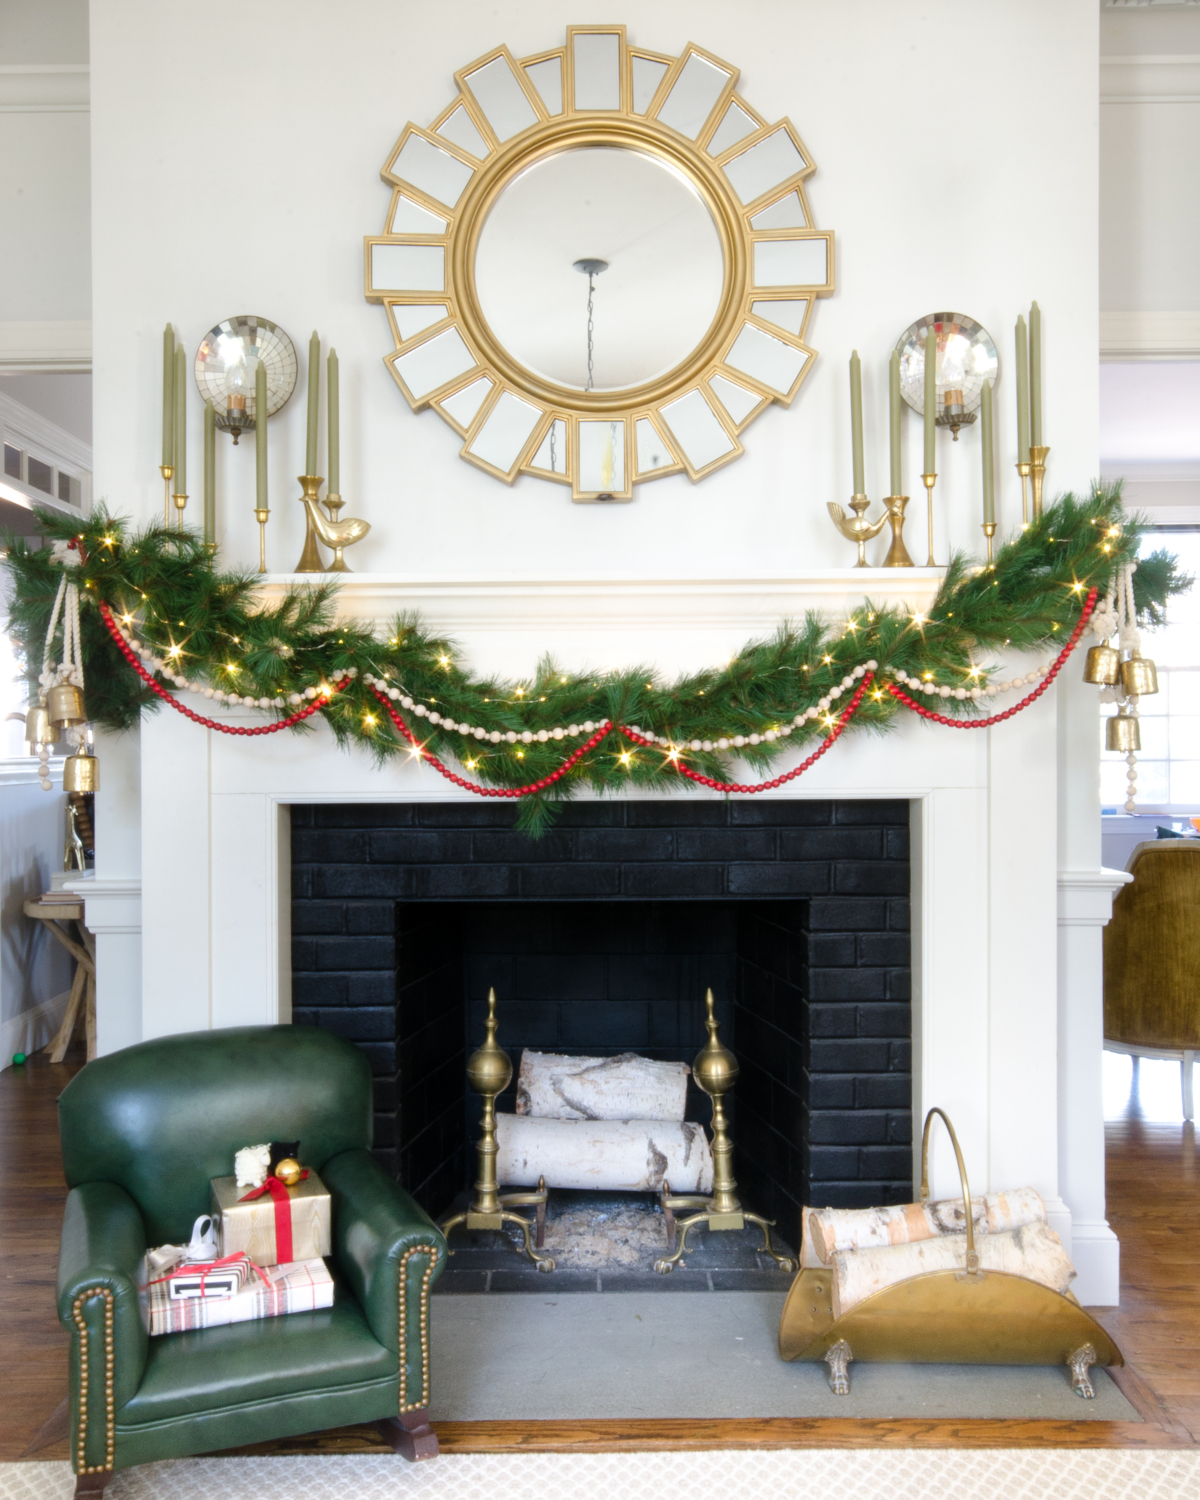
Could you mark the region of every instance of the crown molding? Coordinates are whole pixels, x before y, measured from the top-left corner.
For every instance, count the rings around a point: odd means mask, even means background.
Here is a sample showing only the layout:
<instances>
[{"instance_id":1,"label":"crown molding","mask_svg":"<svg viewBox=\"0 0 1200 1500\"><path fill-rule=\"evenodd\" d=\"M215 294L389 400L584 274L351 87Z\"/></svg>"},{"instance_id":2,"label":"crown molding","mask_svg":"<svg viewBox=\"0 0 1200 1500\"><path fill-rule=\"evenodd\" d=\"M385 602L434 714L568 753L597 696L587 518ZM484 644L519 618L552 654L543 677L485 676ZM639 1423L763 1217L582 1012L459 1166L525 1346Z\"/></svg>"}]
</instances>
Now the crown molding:
<instances>
[{"instance_id":1,"label":"crown molding","mask_svg":"<svg viewBox=\"0 0 1200 1500\"><path fill-rule=\"evenodd\" d=\"M1100 355L1103 360L1176 359L1200 359L1200 311L1100 311Z\"/></svg>"},{"instance_id":2,"label":"crown molding","mask_svg":"<svg viewBox=\"0 0 1200 1500\"><path fill-rule=\"evenodd\" d=\"M0 66L0 113L87 113L90 109L90 64L8 64Z\"/></svg>"},{"instance_id":3,"label":"crown molding","mask_svg":"<svg viewBox=\"0 0 1200 1500\"><path fill-rule=\"evenodd\" d=\"M7 373L70 372L90 372L92 365L92 324L90 320L53 320L24 322L0 322L0 371Z\"/></svg>"},{"instance_id":4,"label":"crown molding","mask_svg":"<svg viewBox=\"0 0 1200 1500\"><path fill-rule=\"evenodd\" d=\"M92 469L92 447L59 426L0 390L0 430L23 441L21 445L32 445L38 452L38 456L51 460L70 470L90 473Z\"/></svg>"}]
</instances>

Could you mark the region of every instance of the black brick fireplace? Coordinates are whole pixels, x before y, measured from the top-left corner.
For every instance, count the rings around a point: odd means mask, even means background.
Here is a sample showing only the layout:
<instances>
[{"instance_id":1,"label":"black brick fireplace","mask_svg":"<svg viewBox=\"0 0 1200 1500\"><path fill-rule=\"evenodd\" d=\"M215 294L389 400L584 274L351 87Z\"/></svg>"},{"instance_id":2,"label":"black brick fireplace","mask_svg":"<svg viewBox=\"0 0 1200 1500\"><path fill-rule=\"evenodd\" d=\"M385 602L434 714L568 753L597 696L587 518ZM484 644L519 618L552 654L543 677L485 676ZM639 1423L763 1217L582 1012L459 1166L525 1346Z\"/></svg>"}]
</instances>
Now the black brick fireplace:
<instances>
[{"instance_id":1,"label":"black brick fireplace","mask_svg":"<svg viewBox=\"0 0 1200 1500\"><path fill-rule=\"evenodd\" d=\"M348 1036L368 1053L375 1076L376 1152L431 1213L440 1214L470 1181L477 1101L464 1085L465 1056L480 1041L487 988L497 988L501 1041L517 1064L522 1047L600 1055L628 1051L689 1062L703 1041L702 1002L706 986L715 989L723 1039L742 1064L732 1112L739 1189L747 1206L778 1219L784 1238L795 1245L800 1204L860 1205L907 1200L912 1191L908 802L868 800L705 803L682 800L570 804L553 831L538 842L512 831L513 810L452 803L293 806L292 813L293 1018ZM709 1106L697 1093L687 1116L708 1122Z\"/></svg>"}]
</instances>

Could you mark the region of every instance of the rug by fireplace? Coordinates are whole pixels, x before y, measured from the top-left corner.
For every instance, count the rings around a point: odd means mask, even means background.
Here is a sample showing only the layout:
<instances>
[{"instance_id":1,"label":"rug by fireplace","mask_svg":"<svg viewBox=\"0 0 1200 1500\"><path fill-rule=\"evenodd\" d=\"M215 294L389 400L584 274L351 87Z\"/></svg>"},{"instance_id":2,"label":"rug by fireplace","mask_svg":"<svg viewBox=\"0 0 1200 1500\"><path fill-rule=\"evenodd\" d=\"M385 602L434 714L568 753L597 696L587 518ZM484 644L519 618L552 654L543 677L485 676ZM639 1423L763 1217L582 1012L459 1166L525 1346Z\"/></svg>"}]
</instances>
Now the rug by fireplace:
<instances>
[{"instance_id":1,"label":"rug by fireplace","mask_svg":"<svg viewBox=\"0 0 1200 1500\"><path fill-rule=\"evenodd\" d=\"M608 1495L719 1495L724 1500L762 1500L763 1496L827 1495L842 1500L930 1500L976 1500L981 1494L1011 1500L1175 1500L1200 1493L1200 1452L1171 1450L1035 1450L1027 1449L807 1450L449 1455L412 1467L391 1455L211 1458L169 1461L123 1472L106 1489L106 1500L339 1500L388 1500L410 1496L425 1500L529 1500L529 1496ZM0 1500L71 1500L74 1480L67 1463L0 1464Z\"/></svg>"},{"instance_id":2,"label":"rug by fireplace","mask_svg":"<svg viewBox=\"0 0 1200 1500\"><path fill-rule=\"evenodd\" d=\"M432 1301L432 1421L448 1421L768 1418L1142 1420L1103 1370L1093 1370L1096 1398L1085 1402L1072 1391L1065 1368L932 1365L851 1364L851 1394L838 1398L829 1391L824 1364L780 1361L776 1341L784 1293L743 1291L671 1295L654 1292L554 1294L551 1275L541 1296L526 1292L436 1297Z\"/></svg>"}]
</instances>

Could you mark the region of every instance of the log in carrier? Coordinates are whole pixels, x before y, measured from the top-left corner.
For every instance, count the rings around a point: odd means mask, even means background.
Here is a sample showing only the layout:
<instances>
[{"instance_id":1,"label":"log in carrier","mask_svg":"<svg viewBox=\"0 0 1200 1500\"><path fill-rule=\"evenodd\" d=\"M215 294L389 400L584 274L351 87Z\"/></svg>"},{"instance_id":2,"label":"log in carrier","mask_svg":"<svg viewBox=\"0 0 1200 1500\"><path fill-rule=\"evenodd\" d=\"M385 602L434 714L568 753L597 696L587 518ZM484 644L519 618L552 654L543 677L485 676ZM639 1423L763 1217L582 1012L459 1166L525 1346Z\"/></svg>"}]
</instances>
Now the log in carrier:
<instances>
[{"instance_id":1,"label":"log in carrier","mask_svg":"<svg viewBox=\"0 0 1200 1500\"><path fill-rule=\"evenodd\" d=\"M900 1245L966 1232L962 1198L930 1202L876 1207L859 1210L827 1208L810 1211L805 1217L802 1266L827 1265L834 1252ZM976 1235L1003 1233L1048 1218L1040 1193L1030 1187L1017 1190L972 1197L972 1218Z\"/></svg>"},{"instance_id":2,"label":"log in carrier","mask_svg":"<svg viewBox=\"0 0 1200 1500\"><path fill-rule=\"evenodd\" d=\"M833 1311L835 1319L844 1316L852 1307L880 1290L931 1272L966 1269L967 1243L965 1234L954 1234L918 1242L867 1249L835 1251L832 1257L833 1281ZM977 1242L981 1269L1023 1277L1065 1294L1076 1272L1057 1234L1044 1222L1038 1221L1016 1229L983 1236Z\"/></svg>"},{"instance_id":3,"label":"log in carrier","mask_svg":"<svg viewBox=\"0 0 1200 1500\"><path fill-rule=\"evenodd\" d=\"M525 1049L518 1074L516 1115L547 1119L574 1120L684 1121L687 1085L690 1069L686 1063L654 1061L632 1053L606 1058L549 1054Z\"/></svg>"}]
</instances>

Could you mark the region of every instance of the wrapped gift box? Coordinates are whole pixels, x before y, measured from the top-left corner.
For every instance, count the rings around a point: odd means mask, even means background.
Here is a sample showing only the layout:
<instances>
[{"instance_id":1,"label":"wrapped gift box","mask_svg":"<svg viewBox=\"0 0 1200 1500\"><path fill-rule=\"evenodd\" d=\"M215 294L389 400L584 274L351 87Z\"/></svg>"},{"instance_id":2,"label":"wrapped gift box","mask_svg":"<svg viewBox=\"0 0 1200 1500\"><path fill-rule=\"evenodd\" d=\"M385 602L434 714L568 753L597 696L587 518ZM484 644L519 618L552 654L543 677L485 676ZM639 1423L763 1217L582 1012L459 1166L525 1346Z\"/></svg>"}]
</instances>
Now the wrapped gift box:
<instances>
[{"instance_id":1,"label":"wrapped gift box","mask_svg":"<svg viewBox=\"0 0 1200 1500\"><path fill-rule=\"evenodd\" d=\"M331 1198L315 1172L309 1171L307 1177L288 1189L280 1183L270 1192L265 1191L247 1201L247 1189L238 1187L233 1176L211 1180L212 1211L219 1224L220 1252L222 1256L244 1251L251 1261L261 1266L307 1260L331 1254Z\"/></svg>"},{"instance_id":2,"label":"wrapped gift box","mask_svg":"<svg viewBox=\"0 0 1200 1500\"><path fill-rule=\"evenodd\" d=\"M144 1308L151 1336L211 1327L331 1307L334 1299L334 1280L322 1259L312 1259L265 1269L266 1282L253 1270L244 1289L230 1297L173 1300L166 1282L153 1283L144 1289Z\"/></svg>"},{"instance_id":3,"label":"wrapped gift box","mask_svg":"<svg viewBox=\"0 0 1200 1500\"><path fill-rule=\"evenodd\" d=\"M226 1266L201 1263L196 1265L184 1264L169 1275L165 1283L171 1301L230 1297L240 1293L253 1273L253 1269L247 1257Z\"/></svg>"}]
</instances>

